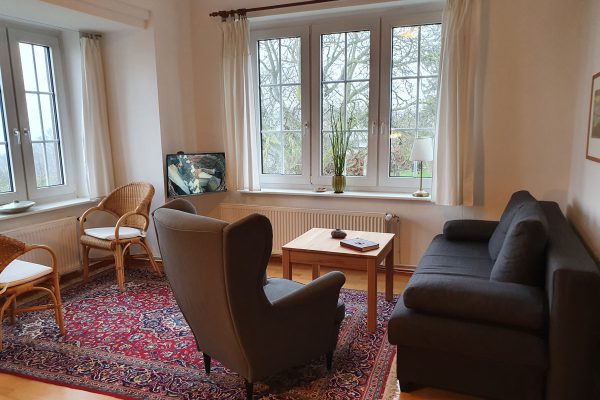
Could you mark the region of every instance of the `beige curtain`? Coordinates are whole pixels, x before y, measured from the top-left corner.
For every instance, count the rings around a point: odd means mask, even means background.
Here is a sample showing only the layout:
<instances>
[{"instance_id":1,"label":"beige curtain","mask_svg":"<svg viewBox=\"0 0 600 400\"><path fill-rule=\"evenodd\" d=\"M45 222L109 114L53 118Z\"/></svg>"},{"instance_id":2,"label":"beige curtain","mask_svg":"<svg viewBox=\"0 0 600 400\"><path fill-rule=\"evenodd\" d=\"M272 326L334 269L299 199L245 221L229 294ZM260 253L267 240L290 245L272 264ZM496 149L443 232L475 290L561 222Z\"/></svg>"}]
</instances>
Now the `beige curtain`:
<instances>
[{"instance_id":1,"label":"beige curtain","mask_svg":"<svg viewBox=\"0 0 600 400\"><path fill-rule=\"evenodd\" d=\"M481 97L481 57L483 56L481 48L481 0L448 0L442 19L442 42L438 126L434 180L432 195L435 202L442 205L463 205L470 206L474 205L475 161L475 149L480 135L479 124Z\"/></svg>"},{"instance_id":2,"label":"beige curtain","mask_svg":"<svg viewBox=\"0 0 600 400\"><path fill-rule=\"evenodd\" d=\"M114 189L114 179L112 153L111 153L104 72L99 37L81 37L80 41L82 56L83 132L83 143L85 158L85 168L87 175L88 194L90 198L96 198L104 196Z\"/></svg>"},{"instance_id":3,"label":"beige curtain","mask_svg":"<svg viewBox=\"0 0 600 400\"><path fill-rule=\"evenodd\" d=\"M226 142L226 158L228 178L228 188L234 190L248 190L255 191L260 190L258 171L256 167L257 147L257 141L254 124L254 101L249 42L249 27L247 18L231 18L222 22L223 42L222 62Z\"/></svg>"}]
</instances>

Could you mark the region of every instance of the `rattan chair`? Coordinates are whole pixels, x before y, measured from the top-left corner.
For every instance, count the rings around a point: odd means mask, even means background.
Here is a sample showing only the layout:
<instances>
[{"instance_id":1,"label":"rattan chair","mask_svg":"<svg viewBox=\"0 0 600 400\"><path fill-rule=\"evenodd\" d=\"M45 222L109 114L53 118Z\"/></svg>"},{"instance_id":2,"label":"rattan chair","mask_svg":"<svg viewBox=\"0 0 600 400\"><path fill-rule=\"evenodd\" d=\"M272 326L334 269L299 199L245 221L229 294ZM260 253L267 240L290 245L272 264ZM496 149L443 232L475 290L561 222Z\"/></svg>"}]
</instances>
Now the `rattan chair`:
<instances>
[{"instance_id":1,"label":"rattan chair","mask_svg":"<svg viewBox=\"0 0 600 400\"><path fill-rule=\"evenodd\" d=\"M143 182L137 182L124 185L114 190L103 199L98 205L87 210L80 218L80 242L82 247L84 280L87 280L89 272L89 253L91 248L112 251L114 255L117 281L121 292L125 292L125 278L124 273L125 255L132 244L137 244L143 247L155 272L161 276L160 270L145 239L149 221L148 217L150 205L155 192L151 184ZM102 211L113 215L119 219L114 227L95 228L85 229L86 218L92 213L97 211Z\"/></svg>"},{"instance_id":2,"label":"rattan chair","mask_svg":"<svg viewBox=\"0 0 600 400\"><path fill-rule=\"evenodd\" d=\"M54 308L56 321L61 334L65 334L61 304L59 278L55 253L46 245L30 245L0 234L0 296L5 300L0 309L0 350L2 350L2 331L1 326L6 310L9 309L10 321L14 325L16 314L25 312L43 310ZM33 291L42 291L47 293L52 300L52 304L40 305L21 308L16 308L16 300L19 295ZM23 255L34 250L43 250L49 253L52 262L50 267L17 259ZM50 288L40 285L50 281Z\"/></svg>"}]
</instances>

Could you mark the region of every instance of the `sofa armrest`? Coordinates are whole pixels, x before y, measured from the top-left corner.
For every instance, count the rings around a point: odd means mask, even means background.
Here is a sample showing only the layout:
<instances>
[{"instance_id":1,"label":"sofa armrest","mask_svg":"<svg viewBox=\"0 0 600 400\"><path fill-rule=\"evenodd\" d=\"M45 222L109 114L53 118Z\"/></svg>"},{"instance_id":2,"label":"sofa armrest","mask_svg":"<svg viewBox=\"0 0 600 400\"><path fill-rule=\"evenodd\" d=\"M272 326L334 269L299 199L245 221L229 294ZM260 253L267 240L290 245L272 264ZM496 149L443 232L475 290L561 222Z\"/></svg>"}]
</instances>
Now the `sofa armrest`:
<instances>
[{"instance_id":1,"label":"sofa armrest","mask_svg":"<svg viewBox=\"0 0 600 400\"><path fill-rule=\"evenodd\" d=\"M472 220L452 220L446 222L443 229L444 239L458 241L488 241L492 235L498 224L498 221Z\"/></svg>"},{"instance_id":2,"label":"sofa armrest","mask_svg":"<svg viewBox=\"0 0 600 400\"><path fill-rule=\"evenodd\" d=\"M416 274L411 279L403 294L405 306L416 311L447 317L464 319L477 322L498 324L506 326L536 331L544 327L546 318L545 297L542 289L518 284L491 281L452 276Z\"/></svg>"}]
</instances>

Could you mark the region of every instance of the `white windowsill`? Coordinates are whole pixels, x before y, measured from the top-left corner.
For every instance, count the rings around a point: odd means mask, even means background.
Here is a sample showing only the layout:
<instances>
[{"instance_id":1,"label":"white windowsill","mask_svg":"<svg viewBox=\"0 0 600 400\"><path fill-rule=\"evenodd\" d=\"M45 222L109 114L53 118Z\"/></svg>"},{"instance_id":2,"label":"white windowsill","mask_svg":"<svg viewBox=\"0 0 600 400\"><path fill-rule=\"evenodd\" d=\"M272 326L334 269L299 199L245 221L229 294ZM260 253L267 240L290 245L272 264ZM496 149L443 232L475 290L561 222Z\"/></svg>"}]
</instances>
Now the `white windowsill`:
<instances>
[{"instance_id":1,"label":"white windowsill","mask_svg":"<svg viewBox=\"0 0 600 400\"><path fill-rule=\"evenodd\" d=\"M349 191L337 194L330 190L323 192L316 192L312 190L286 189L277 189L270 188L266 189L261 189L260 191L238 190L239 193L247 194L266 195L306 196L336 198L346 198L369 199L381 199L400 200L426 202L431 202L431 197L414 197L408 193L375 192L369 192Z\"/></svg>"},{"instance_id":2,"label":"white windowsill","mask_svg":"<svg viewBox=\"0 0 600 400\"><path fill-rule=\"evenodd\" d=\"M77 198L68 200L44 204L36 204L26 211L20 213L12 214L0 214L0 221L18 218L26 216L38 214L81 205L92 204L97 204L99 200L96 200L88 198Z\"/></svg>"}]
</instances>

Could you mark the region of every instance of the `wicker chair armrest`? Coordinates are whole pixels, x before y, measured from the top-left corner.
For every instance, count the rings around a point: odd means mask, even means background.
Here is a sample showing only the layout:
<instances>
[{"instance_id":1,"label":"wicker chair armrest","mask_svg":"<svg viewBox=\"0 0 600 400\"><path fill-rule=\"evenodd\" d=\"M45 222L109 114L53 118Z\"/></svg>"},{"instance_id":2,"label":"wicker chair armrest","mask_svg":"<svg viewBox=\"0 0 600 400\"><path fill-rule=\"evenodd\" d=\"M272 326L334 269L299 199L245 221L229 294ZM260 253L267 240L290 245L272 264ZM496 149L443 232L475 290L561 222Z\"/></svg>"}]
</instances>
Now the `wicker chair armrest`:
<instances>
[{"instance_id":1,"label":"wicker chair armrest","mask_svg":"<svg viewBox=\"0 0 600 400\"><path fill-rule=\"evenodd\" d=\"M149 223L148 216L144 214L137 211L131 211L122 215L117 222L115 228L115 241L119 241L119 229L121 225L125 222L127 218L133 215L137 215L141 216L145 219L147 227Z\"/></svg>"},{"instance_id":2,"label":"wicker chair armrest","mask_svg":"<svg viewBox=\"0 0 600 400\"><path fill-rule=\"evenodd\" d=\"M84 229L86 218L88 216L92 213L98 211L102 211L110 214L109 212L103 209L100 204L98 206L92 207L88 209L83 213L79 219L79 227L80 235L84 235L85 234Z\"/></svg>"},{"instance_id":3,"label":"wicker chair armrest","mask_svg":"<svg viewBox=\"0 0 600 400\"><path fill-rule=\"evenodd\" d=\"M45 245L26 245L26 246L23 252L19 254L15 254L15 256L11 262L16 259L29 252L35 250L44 250L48 252L51 258L51 263L52 273L55 274L57 273L57 259L56 255L53 250L49 247ZM4 285L0 285L0 296L7 290L9 285L8 284ZM5 267L11 263L9 262L2 266Z\"/></svg>"}]
</instances>

